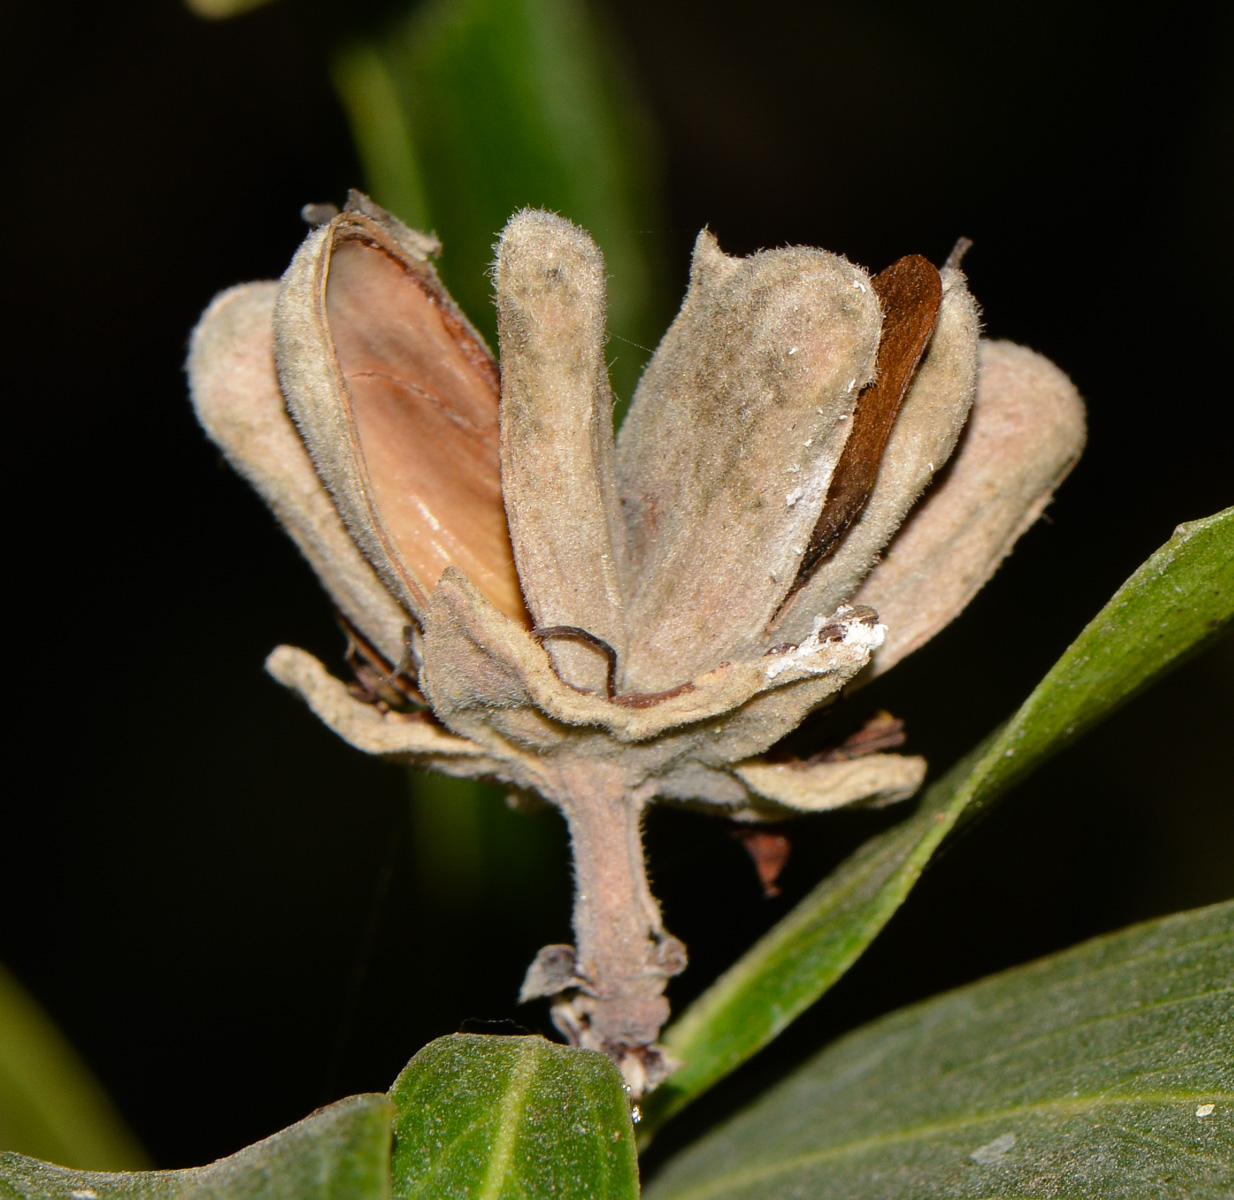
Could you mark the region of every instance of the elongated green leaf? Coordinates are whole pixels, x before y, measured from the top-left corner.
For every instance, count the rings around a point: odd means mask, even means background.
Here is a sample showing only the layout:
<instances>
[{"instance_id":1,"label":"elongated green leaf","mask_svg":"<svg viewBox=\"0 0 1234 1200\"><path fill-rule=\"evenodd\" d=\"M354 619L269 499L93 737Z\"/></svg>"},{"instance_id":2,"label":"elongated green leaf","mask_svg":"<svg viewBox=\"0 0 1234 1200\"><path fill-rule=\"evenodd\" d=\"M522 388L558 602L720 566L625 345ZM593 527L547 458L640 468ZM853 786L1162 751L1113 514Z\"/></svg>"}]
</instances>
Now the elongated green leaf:
<instances>
[{"instance_id":1,"label":"elongated green leaf","mask_svg":"<svg viewBox=\"0 0 1234 1200\"><path fill-rule=\"evenodd\" d=\"M592 1200L634 1200L638 1195L638 1176L629 1106L617 1068L602 1054L558 1046L538 1037L455 1035L433 1041L413 1058L389 1093L396 1106L393 1176L395 1200L563 1200L586 1196Z\"/></svg>"},{"instance_id":2,"label":"elongated green leaf","mask_svg":"<svg viewBox=\"0 0 1234 1200\"><path fill-rule=\"evenodd\" d=\"M1234 508L1184 526L1124 584L1069 648L1011 720L988 741L929 788L912 817L871 840L827 878L688 1009L665 1036L670 1050L686 1064L648 1099L645 1127L648 1133L767 1044L831 986L862 953L907 896L933 852L962 816L989 804L1040 763L1205 642L1229 622L1234 611Z\"/></svg>"},{"instance_id":3,"label":"elongated green leaf","mask_svg":"<svg viewBox=\"0 0 1234 1200\"><path fill-rule=\"evenodd\" d=\"M14 1151L73 1166L118 1170L145 1167L145 1154L96 1080L57 1028L7 972L0 967L0 1150Z\"/></svg>"},{"instance_id":4,"label":"elongated green leaf","mask_svg":"<svg viewBox=\"0 0 1234 1200\"><path fill-rule=\"evenodd\" d=\"M273 1136L206 1167L173 1171L114 1173L74 1171L15 1154L0 1154L0 1200L325 1200L390 1200L390 1124L393 1105L382 1095L358 1095L333 1104Z\"/></svg>"},{"instance_id":5,"label":"elongated green leaf","mask_svg":"<svg viewBox=\"0 0 1234 1200\"><path fill-rule=\"evenodd\" d=\"M1124 930L901 1011L840 1040L737 1117L671 1161L646 1193L647 1200L776 1200L781 1197L839 1198L1046 1197L1224 1200L1234 1194L1234 904L1229 903Z\"/></svg>"},{"instance_id":6,"label":"elongated green leaf","mask_svg":"<svg viewBox=\"0 0 1234 1200\"><path fill-rule=\"evenodd\" d=\"M615 40L583 0L430 0L383 37L343 53L334 72L373 198L413 225L434 229L444 244L441 275L471 320L492 340L495 323L488 272L495 238L513 212L525 206L551 208L588 229L604 250L610 275L609 328L618 340L611 353L615 391L627 399L648 354L620 339L653 346L659 314L653 311L659 242L653 140L640 98L614 50Z\"/></svg>"},{"instance_id":7,"label":"elongated green leaf","mask_svg":"<svg viewBox=\"0 0 1234 1200\"><path fill-rule=\"evenodd\" d=\"M358 154L365 173L365 187L382 204L412 227L430 229L432 220L413 132L388 56L374 44L360 43L348 47L334 57L331 73L334 85L347 111Z\"/></svg>"}]
</instances>

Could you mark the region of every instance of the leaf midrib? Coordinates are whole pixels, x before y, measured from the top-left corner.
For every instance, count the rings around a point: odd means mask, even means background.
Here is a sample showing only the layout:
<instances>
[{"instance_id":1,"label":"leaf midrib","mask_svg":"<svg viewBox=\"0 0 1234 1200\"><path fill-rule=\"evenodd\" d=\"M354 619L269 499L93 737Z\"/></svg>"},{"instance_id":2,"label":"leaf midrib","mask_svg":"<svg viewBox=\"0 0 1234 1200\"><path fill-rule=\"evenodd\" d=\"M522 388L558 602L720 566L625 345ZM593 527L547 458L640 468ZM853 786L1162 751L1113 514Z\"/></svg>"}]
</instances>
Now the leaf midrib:
<instances>
[{"instance_id":1,"label":"leaf midrib","mask_svg":"<svg viewBox=\"0 0 1234 1200\"><path fill-rule=\"evenodd\" d=\"M506 1093L502 1100L498 1116L497 1129L487 1171L477 1195L477 1200L498 1200L508 1173L519 1126L523 1115L525 1097L539 1066L539 1054L533 1052L520 1056L512 1073Z\"/></svg>"},{"instance_id":2,"label":"leaf midrib","mask_svg":"<svg viewBox=\"0 0 1234 1200\"><path fill-rule=\"evenodd\" d=\"M983 1057L965 1060L947 1068L925 1081L901 1089L899 1093L903 1098L923 1090L936 1088L940 1082L969 1070L993 1066L1026 1050L1041 1046L1078 1031L1094 1029L1106 1023L1139 1016L1213 996L1234 992L1234 987L1220 987L1184 996L1103 1014L1017 1042L1002 1050L993 1051ZM1143 1047L1137 1046L1128 1048L1114 1055L1104 1054L1098 1059L1080 1060L1069 1065L1075 1067L1089 1061L1111 1062L1125 1054Z\"/></svg>"},{"instance_id":3,"label":"leaf midrib","mask_svg":"<svg viewBox=\"0 0 1234 1200\"><path fill-rule=\"evenodd\" d=\"M1175 1159L1184 1155L1195 1161L1207 1164L1220 1169L1228 1166L1228 1162L1224 1162L1199 1153L1193 1148L1174 1142L1168 1142L1143 1130L1132 1129L1116 1121L1111 1120L1107 1123L1121 1131L1124 1135L1141 1143L1165 1149Z\"/></svg>"}]
</instances>

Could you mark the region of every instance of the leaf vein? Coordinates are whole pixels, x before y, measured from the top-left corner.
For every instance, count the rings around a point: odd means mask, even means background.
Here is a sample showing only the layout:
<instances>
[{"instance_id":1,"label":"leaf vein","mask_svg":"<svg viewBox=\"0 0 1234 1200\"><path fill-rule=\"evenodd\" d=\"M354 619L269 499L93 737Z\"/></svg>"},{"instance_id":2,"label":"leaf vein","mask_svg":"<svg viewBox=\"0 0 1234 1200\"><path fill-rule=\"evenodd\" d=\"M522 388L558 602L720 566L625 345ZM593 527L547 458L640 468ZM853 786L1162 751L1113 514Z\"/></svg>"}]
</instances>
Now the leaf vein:
<instances>
[{"instance_id":1,"label":"leaf vein","mask_svg":"<svg viewBox=\"0 0 1234 1200\"><path fill-rule=\"evenodd\" d=\"M968 1114L954 1119L857 1139L766 1163L755 1163L744 1170L732 1172L682 1192L668 1193L672 1200L703 1200L708 1197L718 1197L729 1191L823 1163L863 1155L869 1151L956 1132L971 1126L1005 1122L1030 1116L1058 1114L1066 1116L1075 1116L1105 1108L1114 1108L1153 1103L1162 1104L1191 1103L1198 1099L1224 1103L1234 1102L1234 1093L1220 1093L1185 1091L1116 1098L1098 1097L1065 1098L998 1111Z\"/></svg>"}]
</instances>

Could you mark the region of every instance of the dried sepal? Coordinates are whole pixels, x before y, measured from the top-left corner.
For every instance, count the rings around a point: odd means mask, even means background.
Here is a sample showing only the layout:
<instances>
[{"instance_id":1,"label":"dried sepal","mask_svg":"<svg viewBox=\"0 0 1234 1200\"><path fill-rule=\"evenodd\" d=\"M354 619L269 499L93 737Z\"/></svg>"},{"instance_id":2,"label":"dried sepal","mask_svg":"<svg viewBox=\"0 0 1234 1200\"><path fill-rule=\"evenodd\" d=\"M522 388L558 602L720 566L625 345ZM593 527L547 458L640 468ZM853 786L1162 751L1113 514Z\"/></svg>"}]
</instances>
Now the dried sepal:
<instances>
[{"instance_id":1,"label":"dried sepal","mask_svg":"<svg viewBox=\"0 0 1234 1200\"><path fill-rule=\"evenodd\" d=\"M316 466L355 540L405 608L421 621L434 585L447 565L460 565L504 612L525 618L501 497L497 369L486 348L440 284L427 256L433 246L370 205L368 211L346 210L307 238L284 278L273 320L281 386Z\"/></svg>"},{"instance_id":2,"label":"dried sepal","mask_svg":"<svg viewBox=\"0 0 1234 1200\"><path fill-rule=\"evenodd\" d=\"M454 775L516 783L505 761L488 756L474 743L449 733L427 713L396 713L359 700L311 654L295 647L279 646L266 659L266 670L274 679L300 696L317 717L343 739L362 751Z\"/></svg>"},{"instance_id":3,"label":"dried sepal","mask_svg":"<svg viewBox=\"0 0 1234 1200\"><path fill-rule=\"evenodd\" d=\"M231 464L261 496L296 543L343 615L366 635L392 663L403 655L408 617L349 534L324 486L286 409L276 373L271 322L278 284L256 283L230 289L214 299L193 333L188 362L188 373L196 416Z\"/></svg>"},{"instance_id":4,"label":"dried sepal","mask_svg":"<svg viewBox=\"0 0 1234 1200\"><path fill-rule=\"evenodd\" d=\"M881 674L948 624L988 580L1022 534L1037 520L1058 486L1078 460L1086 439L1084 405L1074 385L1054 363L1022 346L1004 341L981 342L977 392L970 418L952 463L894 538L878 566L855 593L852 601L875 607L890 630L863 679Z\"/></svg>"},{"instance_id":5,"label":"dried sepal","mask_svg":"<svg viewBox=\"0 0 1234 1200\"><path fill-rule=\"evenodd\" d=\"M605 271L602 253L585 231L552 214L527 209L510 220L498 243L495 273L501 355L502 489L518 570L526 602L538 627L574 627L605 643L618 663L625 661L626 633L621 581L625 572L625 531L616 491L611 394L605 358ZM584 638L556 637L545 642L559 674L574 685L595 692L607 691L608 659Z\"/></svg>"},{"instance_id":6,"label":"dried sepal","mask_svg":"<svg viewBox=\"0 0 1234 1200\"><path fill-rule=\"evenodd\" d=\"M924 780L927 764L922 757L893 754L870 754L862 757L831 762L805 763L777 763L754 761L735 764L733 774L750 789L750 803L732 815L739 820L775 820L802 813L819 812L857 804L879 807L906 799L915 794Z\"/></svg>"},{"instance_id":7,"label":"dried sepal","mask_svg":"<svg viewBox=\"0 0 1234 1200\"><path fill-rule=\"evenodd\" d=\"M453 731L494 749L501 743L544 756L589 759L628 758L631 772L644 781L685 756L720 765L760 752L794 727L804 715L862 671L883 635L870 610L841 610L800 645L773 655L719 665L662 693L620 693L612 699L576 688L561 680L542 645L527 630L497 610L459 570L448 569L434 594L426 626L421 682L438 717Z\"/></svg>"}]
</instances>

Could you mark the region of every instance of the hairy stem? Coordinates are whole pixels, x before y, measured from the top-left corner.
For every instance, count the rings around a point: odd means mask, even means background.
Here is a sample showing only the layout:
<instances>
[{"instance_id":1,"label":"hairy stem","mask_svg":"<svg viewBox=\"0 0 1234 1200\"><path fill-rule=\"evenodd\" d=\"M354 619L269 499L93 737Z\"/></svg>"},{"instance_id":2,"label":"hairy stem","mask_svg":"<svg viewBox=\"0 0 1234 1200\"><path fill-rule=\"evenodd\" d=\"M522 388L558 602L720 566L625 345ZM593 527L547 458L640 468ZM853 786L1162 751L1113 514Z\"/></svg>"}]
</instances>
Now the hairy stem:
<instances>
[{"instance_id":1,"label":"hairy stem","mask_svg":"<svg viewBox=\"0 0 1234 1200\"><path fill-rule=\"evenodd\" d=\"M559 794L554 798L565 815L571 833L576 881L574 916L575 947L546 947L534 963L524 985L524 999L536 994L554 995L553 1020L574 1044L606 1053L619 1064L635 1096L641 1094L666 1077L672 1065L656 1042L670 1009L662 993L668 978L685 968L685 947L663 930L659 908L648 886L641 837L641 821L645 802L631 792L622 773L594 762L561 767Z\"/></svg>"}]
</instances>

